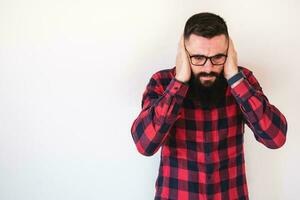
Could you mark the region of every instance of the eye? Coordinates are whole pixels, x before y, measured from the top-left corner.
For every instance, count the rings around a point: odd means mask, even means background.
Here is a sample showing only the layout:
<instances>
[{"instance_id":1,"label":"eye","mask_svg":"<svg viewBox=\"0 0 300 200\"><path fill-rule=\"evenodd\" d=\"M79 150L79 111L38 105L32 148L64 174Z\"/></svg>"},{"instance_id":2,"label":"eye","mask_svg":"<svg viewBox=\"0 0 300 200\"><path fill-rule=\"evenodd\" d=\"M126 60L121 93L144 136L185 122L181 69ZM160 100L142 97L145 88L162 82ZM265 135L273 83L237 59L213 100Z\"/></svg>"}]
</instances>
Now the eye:
<instances>
[{"instance_id":1,"label":"eye","mask_svg":"<svg viewBox=\"0 0 300 200\"><path fill-rule=\"evenodd\" d=\"M193 56L194 59L199 60L205 60L207 58L205 56L197 55L198 56Z\"/></svg>"},{"instance_id":2,"label":"eye","mask_svg":"<svg viewBox=\"0 0 300 200\"><path fill-rule=\"evenodd\" d=\"M221 54L217 54L219 55L216 55L212 58L214 59L218 59L216 60L221 59L225 58L225 55Z\"/></svg>"}]
</instances>

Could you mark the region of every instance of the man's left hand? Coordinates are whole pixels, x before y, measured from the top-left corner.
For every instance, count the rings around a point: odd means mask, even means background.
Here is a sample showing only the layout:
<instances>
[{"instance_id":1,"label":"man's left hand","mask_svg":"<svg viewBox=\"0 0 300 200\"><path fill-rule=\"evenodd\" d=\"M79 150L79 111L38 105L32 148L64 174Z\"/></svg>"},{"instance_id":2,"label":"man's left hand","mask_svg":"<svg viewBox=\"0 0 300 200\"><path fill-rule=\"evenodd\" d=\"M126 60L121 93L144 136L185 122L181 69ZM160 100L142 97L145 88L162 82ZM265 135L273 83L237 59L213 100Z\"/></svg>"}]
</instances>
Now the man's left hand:
<instances>
[{"instance_id":1,"label":"man's left hand","mask_svg":"<svg viewBox=\"0 0 300 200\"><path fill-rule=\"evenodd\" d=\"M228 50L227 59L224 65L224 76L227 80L233 76L238 73L237 58L237 54L234 48L233 42L232 41L230 37L229 38L229 45Z\"/></svg>"}]
</instances>

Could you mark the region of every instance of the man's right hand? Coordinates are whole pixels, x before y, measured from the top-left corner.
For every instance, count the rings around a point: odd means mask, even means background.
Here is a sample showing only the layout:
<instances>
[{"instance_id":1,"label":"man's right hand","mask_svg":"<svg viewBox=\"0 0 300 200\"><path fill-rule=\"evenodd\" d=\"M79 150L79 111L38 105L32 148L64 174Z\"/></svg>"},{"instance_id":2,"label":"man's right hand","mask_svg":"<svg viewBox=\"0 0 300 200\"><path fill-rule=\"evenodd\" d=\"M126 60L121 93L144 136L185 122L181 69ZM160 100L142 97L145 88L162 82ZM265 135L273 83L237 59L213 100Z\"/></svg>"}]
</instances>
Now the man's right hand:
<instances>
[{"instance_id":1,"label":"man's right hand","mask_svg":"<svg viewBox=\"0 0 300 200\"><path fill-rule=\"evenodd\" d=\"M182 35L179 42L177 54L176 59L176 73L175 78L180 81L183 82L187 83L190 80L191 76L191 72L190 59L187 52L186 52L183 35Z\"/></svg>"}]
</instances>

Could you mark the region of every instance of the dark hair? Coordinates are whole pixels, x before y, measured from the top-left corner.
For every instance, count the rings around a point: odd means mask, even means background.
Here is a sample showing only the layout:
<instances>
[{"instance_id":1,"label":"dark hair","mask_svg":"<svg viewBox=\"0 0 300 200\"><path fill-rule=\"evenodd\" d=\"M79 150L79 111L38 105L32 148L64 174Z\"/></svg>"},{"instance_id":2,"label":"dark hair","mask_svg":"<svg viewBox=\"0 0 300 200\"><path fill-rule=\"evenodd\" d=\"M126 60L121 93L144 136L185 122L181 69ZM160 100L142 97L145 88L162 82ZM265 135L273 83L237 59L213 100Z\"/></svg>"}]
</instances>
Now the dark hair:
<instances>
[{"instance_id":1,"label":"dark hair","mask_svg":"<svg viewBox=\"0 0 300 200\"><path fill-rule=\"evenodd\" d=\"M204 13L199 13L192 16L188 19L185 25L184 32L184 39L188 39L191 34L196 34L196 35L204 37L209 38L223 34L228 38L228 31L226 23L223 18L215 14L207 12L202 12Z\"/></svg>"}]
</instances>

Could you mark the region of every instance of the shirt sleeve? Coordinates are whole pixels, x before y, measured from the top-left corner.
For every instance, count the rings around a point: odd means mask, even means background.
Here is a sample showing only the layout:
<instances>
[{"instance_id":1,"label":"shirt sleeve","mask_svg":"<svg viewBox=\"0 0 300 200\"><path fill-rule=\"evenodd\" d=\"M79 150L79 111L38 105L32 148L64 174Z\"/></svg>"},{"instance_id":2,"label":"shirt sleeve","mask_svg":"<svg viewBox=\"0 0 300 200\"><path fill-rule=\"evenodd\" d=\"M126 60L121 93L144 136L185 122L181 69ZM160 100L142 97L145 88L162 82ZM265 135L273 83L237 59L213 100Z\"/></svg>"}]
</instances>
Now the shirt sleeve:
<instances>
[{"instance_id":1,"label":"shirt sleeve","mask_svg":"<svg viewBox=\"0 0 300 200\"><path fill-rule=\"evenodd\" d=\"M264 145L269 148L273 149L280 148L284 144L286 140L287 126L287 121L285 117L275 106L270 103L268 99L263 92L261 87L257 80L254 76L251 70L242 81L232 88L232 92L243 114L245 122L248 126L253 132L256 140Z\"/></svg>"},{"instance_id":2,"label":"shirt sleeve","mask_svg":"<svg viewBox=\"0 0 300 200\"><path fill-rule=\"evenodd\" d=\"M179 111L182 104L185 96L189 87L189 85L178 80L174 76L171 80L165 90L163 90L159 80L160 80L158 75L154 74L149 81L143 94L142 101L142 108L138 116L134 121L131 127L131 134L136 146L138 151L142 154L146 156L150 156L156 153L167 137L172 127L176 120L179 116Z\"/></svg>"}]
</instances>

